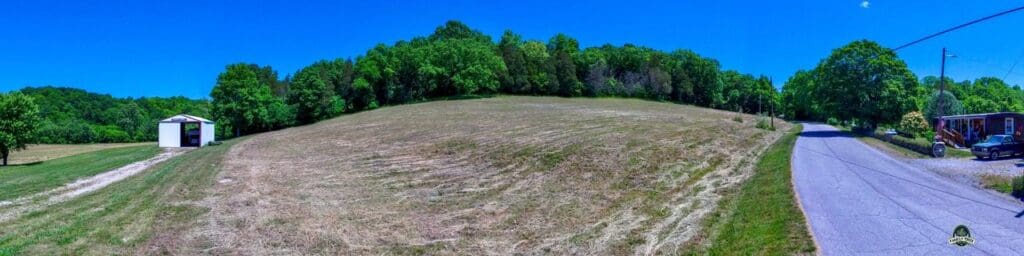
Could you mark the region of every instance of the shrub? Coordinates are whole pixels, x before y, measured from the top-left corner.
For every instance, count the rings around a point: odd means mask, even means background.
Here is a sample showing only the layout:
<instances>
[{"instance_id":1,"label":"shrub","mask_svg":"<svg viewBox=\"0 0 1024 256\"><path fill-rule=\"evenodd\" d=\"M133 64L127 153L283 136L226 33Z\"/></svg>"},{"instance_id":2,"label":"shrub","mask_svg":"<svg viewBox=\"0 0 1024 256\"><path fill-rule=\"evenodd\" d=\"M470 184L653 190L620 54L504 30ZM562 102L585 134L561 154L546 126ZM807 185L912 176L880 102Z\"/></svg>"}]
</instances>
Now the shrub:
<instances>
[{"instance_id":1,"label":"shrub","mask_svg":"<svg viewBox=\"0 0 1024 256\"><path fill-rule=\"evenodd\" d=\"M1012 195L1017 198L1024 198L1024 176L1018 176L1013 178L1012 182L1012 190L1011 195Z\"/></svg>"},{"instance_id":2,"label":"shrub","mask_svg":"<svg viewBox=\"0 0 1024 256\"><path fill-rule=\"evenodd\" d=\"M97 142L108 143L115 143L126 142L130 141L129 139L129 135L116 126L112 125L106 125L102 126L93 126L92 128L97 137L95 138Z\"/></svg>"},{"instance_id":3,"label":"shrub","mask_svg":"<svg viewBox=\"0 0 1024 256\"><path fill-rule=\"evenodd\" d=\"M756 127L762 129L773 131L775 130L771 123L770 117L766 116L758 116L757 120Z\"/></svg>"},{"instance_id":4,"label":"shrub","mask_svg":"<svg viewBox=\"0 0 1024 256\"><path fill-rule=\"evenodd\" d=\"M833 126L837 126L840 125L840 121L837 119L833 117L831 117L827 119L826 123Z\"/></svg>"},{"instance_id":5,"label":"shrub","mask_svg":"<svg viewBox=\"0 0 1024 256\"><path fill-rule=\"evenodd\" d=\"M931 150L932 144L912 139L908 139L900 136L893 136L889 142L898 146L900 146L919 153L927 155L932 155ZM885 133L878 131L876 131L868 134L880 140L886 141L887 139Z\"/></svg>"},{"instance_id":6,"label":"shrub","mask_svg":"<svg viewBox=\"0 0 1024 256\"><path fill-rule=\"evenodd\" d=\"M921 136L921 134L930 130L930 126L927 121L921 113L917 111L913 111L908 113L903 116L899 124L899 128L902 132L911 136Z\"/></svg>"}]
</instances>

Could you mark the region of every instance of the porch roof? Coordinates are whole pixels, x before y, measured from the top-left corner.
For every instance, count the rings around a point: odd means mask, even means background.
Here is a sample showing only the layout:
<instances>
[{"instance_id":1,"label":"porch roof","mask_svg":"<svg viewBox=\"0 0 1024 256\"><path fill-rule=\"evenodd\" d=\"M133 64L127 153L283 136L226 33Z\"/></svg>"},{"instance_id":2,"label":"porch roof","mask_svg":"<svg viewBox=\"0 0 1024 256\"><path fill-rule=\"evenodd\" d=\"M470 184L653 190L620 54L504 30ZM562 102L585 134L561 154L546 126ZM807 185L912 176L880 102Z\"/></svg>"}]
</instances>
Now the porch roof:
<instances>
[{"instance_id":1,"label":"porch roof","mask_svg":"<svg viewBox=\"0 0 1024 256\"><path fill-rule=\"evenodd\" d=\"M986 118L996 116L1024 116L1024 114L1016 112L998 112L994 113L984 113L972 114L958 115L942 116L941 118L944 120L954 120L973 119Z\"/></svg>"}]
</instances>

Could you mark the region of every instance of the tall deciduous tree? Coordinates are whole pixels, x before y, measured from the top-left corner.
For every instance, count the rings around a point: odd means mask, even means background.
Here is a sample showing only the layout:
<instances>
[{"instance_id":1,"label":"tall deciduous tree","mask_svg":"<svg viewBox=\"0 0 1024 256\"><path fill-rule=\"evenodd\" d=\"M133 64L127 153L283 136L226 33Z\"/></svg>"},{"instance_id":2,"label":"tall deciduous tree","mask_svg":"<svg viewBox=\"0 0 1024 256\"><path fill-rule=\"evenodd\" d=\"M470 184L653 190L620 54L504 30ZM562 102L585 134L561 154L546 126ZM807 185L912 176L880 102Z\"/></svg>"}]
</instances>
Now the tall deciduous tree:
<instances>
[{"instance_id":1,"label":"tall deciduous tree","mask_svg":"<svg viewBox=\"0 0 1024 256\"><path fill-rule=\"evenodd\" d=\"M0 94L0 156L3 166L7 166L9 154L14 151L25 149L27 144L33 141L36 130L40 122L38 107L31 98L18 92L14 92L9 94Z\"/></svg>"},{"instance_id":2,"label":"tall deciduous tree","mask_svg":"<svg viewBox=\"0 0 1024 256\"><path fill-rule=\"evenodd\" d=\"M941 94L937 91L933 92L927 100L926 106L923 108L924 116L929 123L934 125L935 122L939 116L940 109L943 116L964 114L964 105L949 91L945 91ZM941 104L939 103L941 98Z\"/></svg>"},{"instance_id":3,"label":"tall deciduous tree","mask_svg":"<svg viewBox=\"0 0 1024 256\"><path fill-rule=\"evenodd\" d=\"M217 82L211 93L213 113L214 118L226 121L235 131L236 135L247 133L263 131L280 128L289 125L294 121L288 113L292 112L282 99L272 96L270 85L266 80L262 81L258 75L261 69L256 68L252 65L241 63L227 66L225 71L218 76Z\"/></svg>"},{"instance_id":4,"label":"tall deciduous tree","mask_svg":"<svg viewBox=\"0 0 1024 256\"><path fill-rule=\"evenodd\" d=\"M297 72L292 80L286 102L296 107L296 121L300 123L309 123L333 117L342 113L345 109L346 104L343 98L335 93L348 81L343 81L345 77L345 66L343 60L319 61Z\"/></svg>"},{"instance_id":5,"label":"tall deciduous tree","mask_svg":"<svg viewBox=\"0 0 1024 256\"><path fill-rule=\"evenodd\" d=\"M785 117L794 120L822 120L824 119L817 101L813 94L816 89L815 81L817 80L815 71L799 70L783 85L782 98L782 112Z\"/></svg>"},{"instance_id":6,"label":"tall deciduous tree","mask_svg":"<svg viewBox=\"0 0 1024 256\"><path fill-rule=\"evenodd\" d=\"M512 32L511 30L506 30L503 35L498 45L498 48L507 69L507 74L502 83L502 91L509 93L529 93L530 87L526 59L520 46L522 42L521 36Z\"/></svg>"},{"instance_id":7,"label":"tall deciduous tree","mask_svg":"<svg viewBox=\"0 0 1024 256\"><path fill-rule=\"evenodd\" d=\"M816 97L821 100L821 104L826 113L840 119L855 119L866 122L868 126L875 126L881 123L891 123L898 122L901 116L915 108L914 99L917 95L917 79L895 52L871 41L861 39L833 51L831 55L822 61L817 68L819 72Z\"/></svg>"}]
</instances>

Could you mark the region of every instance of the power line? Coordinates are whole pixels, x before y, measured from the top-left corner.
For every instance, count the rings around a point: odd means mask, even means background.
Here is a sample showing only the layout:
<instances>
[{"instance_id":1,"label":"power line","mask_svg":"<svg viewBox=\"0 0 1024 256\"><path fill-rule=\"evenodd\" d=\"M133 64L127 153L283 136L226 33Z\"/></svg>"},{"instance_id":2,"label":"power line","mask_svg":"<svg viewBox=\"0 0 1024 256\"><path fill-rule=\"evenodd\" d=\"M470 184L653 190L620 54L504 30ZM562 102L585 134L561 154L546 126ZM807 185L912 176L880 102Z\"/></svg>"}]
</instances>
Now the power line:
<instances>
[{"instance_id":1,"label":"power line","mask_svg":"<svg viewBox=\"0 0 1024 256\"><path fill-rule=\"evenodd\" d=\"M1004 76L1003 79L1005 81L1007 77L1011 74L1013 70L1016 66L1021 60L1022 59L1024 59L1024 51L1022 51L1022 54L1017 59Z\"/></svg>"},{"instance_id":2,"label":"power line","mask_svg":"<svg viewBox=\"0 0 1024 256\"><path fill-rule=\"evenodd\" d=\"M1019 7L1008 10L991 15L978 19L944 30L934 34L925 37L911 42L892 49L895 51L897 51L901 49L912 45L935 37L951 31L955 30L987 20L993 18L1014 12L1024 9L1024 6Z\"/></svg>"}]
</instances>

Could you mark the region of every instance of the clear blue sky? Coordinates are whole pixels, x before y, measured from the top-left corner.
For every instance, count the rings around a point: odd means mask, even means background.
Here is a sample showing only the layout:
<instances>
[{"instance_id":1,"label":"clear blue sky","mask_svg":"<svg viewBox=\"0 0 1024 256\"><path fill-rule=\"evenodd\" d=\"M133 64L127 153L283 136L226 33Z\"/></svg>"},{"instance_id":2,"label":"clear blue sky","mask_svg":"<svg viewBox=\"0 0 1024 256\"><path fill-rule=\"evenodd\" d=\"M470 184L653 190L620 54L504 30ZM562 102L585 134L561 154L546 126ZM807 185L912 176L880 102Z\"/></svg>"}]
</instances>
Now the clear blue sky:
<instances>
[{"instance_id":1,"label":"clear blue sky","mask_svg":"<svg viewBox=\"0 0 1024 256\"><path fill-rule=\"evenodd\" d=\"M41 85L71 86L118 96L168 96L207 97L218 73L229 63L248 62L274 66L283 76L319 59L354 58L377 43L387 43L431 33L436 26L455 18L498 39L504 29L512 29L526 38L546 40L560 31L579 39L582 47L629 43L667 50L686 48L719 60L723 67L747 73L770 75L779 88L797 69L811 69L832 50L856 39L872 39L890 48L981 16L1022 5L1019 1L906 1L882 0L865 3L860 0L769 1L612 1L608 2L560 1L377 1L302 3L306 1L95 1L6 0L0 3L0 92ZM959 80L988 76L1003 78L1024 53L1024 10L960 30L898 52L918 76L938 75L941 46L946 46L959 57L948 62L947 74ZM1006 77L1011 84L1024 84L1024 62Z\"/></svg>"}]
</instances>

